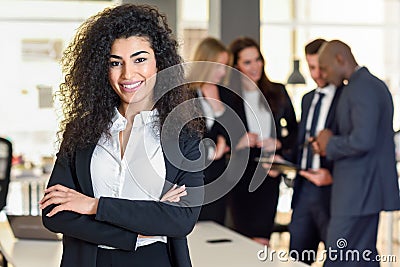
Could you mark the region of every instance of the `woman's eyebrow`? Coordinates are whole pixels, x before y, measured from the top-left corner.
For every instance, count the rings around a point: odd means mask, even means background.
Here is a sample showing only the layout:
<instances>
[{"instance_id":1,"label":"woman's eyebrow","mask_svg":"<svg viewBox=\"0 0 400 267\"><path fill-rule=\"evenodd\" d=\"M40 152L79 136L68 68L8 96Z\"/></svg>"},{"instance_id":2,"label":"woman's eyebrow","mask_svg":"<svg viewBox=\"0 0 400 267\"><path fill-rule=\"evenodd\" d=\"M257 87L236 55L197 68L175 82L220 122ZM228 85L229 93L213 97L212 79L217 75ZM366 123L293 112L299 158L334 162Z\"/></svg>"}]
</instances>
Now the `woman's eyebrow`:
<instances>
[{"instance_id":1,"label":"woman's eyebrow","mask_svg":"<svg viewBox=\"0 0 400 267\"><path fill-rule=\"evenodd\" d=\"M137 52L136 52L132 54L131 54L130 58L137 56L143 53L151 54L149 52L142 50Z\"/></svg>"},{"instance_id":2,"label":"woman's eyebrow","mask_svg":"<svg viewBox=\"0 0 400 267\"><path fill-rule=\"evenodd\" d=\"M142 50L137 52L136 52L130 55L130 58L140 55L140 54L145 53L150 54L149 52ZM121 59L123 58L120 56L111 54L110 57L110 58Z\"/></svg>"}]
</instances>

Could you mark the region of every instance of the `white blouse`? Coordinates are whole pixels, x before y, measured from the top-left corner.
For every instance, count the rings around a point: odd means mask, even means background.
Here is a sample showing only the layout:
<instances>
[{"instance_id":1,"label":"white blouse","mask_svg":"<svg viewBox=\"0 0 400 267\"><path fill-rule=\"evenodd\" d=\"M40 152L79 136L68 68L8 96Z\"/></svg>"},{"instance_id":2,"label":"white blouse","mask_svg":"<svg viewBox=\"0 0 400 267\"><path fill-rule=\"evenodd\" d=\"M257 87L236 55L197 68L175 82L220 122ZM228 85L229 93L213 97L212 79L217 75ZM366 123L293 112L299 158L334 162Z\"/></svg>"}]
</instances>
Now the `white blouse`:
<instances>
[{"instance_id":1,"label":"white blouse","mask_svg":"<svg viewBox=\"0 0 400 267\"><path fill-rule=\"evenodd\" d=\"M207 130L210 130L214 124L216 118L220 117L224 112L226 110L223 110L219 112L215 112L211 106L211 105L203 95L200 88L197 91L200 101L204 116L205 116L205 118Z\"/></svg>"},{"instance_id":2,"label":"white blouse","mask_svg":"<svg viewBox=\"0 0 400 267\"><path fill-rule=\"evenodd\" d=\"M249 91L244 89L242 93L245 101L244 105L245 107L245 113L247 121L248 127L249 132L255 133L259 135L259 139L260 141L267 138L271 137L271 133L272 119L270 112L266 108L260 101L261 93L257 90L253 90Z\"/></svg>"},{"instance_id":3,"label":"white blouse","mask_svg":"<svg viewBox=\"0 0 400 267\"><path fill-rule=\"evenodd\" d=\"M123 158L121 158L121 148L119 140L119 132L125 130L128 121L116 110L113 119L113 123L110 129L111 138L107 138L105 133L99 140L92 156L90 168L94 195L96 198L105 197L110 197L134 200L145 200L160 201L162 190L164 185L166 174L165 164L159 136L154 133L153 123L157 118L158 113L156 110L150 111L143 111L135 116L132 128L126 149ZM158 241L167 242L166 236L155 236L147 238L137 238L136 248L142 246L151 244ZM99 245L99 247L106 248L110 247Z\"/></svg>"}]
</instances>

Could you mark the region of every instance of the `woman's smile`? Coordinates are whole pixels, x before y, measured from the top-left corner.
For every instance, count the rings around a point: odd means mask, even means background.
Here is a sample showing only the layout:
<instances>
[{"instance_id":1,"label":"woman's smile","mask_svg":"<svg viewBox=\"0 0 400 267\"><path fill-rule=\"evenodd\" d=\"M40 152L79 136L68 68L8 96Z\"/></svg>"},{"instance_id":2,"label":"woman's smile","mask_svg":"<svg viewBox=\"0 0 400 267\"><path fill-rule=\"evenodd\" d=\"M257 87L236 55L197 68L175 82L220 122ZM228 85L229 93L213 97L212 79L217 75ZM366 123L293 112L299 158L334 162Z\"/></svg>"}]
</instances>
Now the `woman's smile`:
<instances>
[{"instance_id":1,"label":"woman's smile","mask_svg":"<svg viewBox=\"0 0 400 267\"><path fill-rule=\"evenodd\" d=\"M122 83L120 84L121 90L122 90L129 93L135 92L140 89L141 85L145 82L143 81L138 81L134 82L130 82Z\"/></svg>"}]
</instances>

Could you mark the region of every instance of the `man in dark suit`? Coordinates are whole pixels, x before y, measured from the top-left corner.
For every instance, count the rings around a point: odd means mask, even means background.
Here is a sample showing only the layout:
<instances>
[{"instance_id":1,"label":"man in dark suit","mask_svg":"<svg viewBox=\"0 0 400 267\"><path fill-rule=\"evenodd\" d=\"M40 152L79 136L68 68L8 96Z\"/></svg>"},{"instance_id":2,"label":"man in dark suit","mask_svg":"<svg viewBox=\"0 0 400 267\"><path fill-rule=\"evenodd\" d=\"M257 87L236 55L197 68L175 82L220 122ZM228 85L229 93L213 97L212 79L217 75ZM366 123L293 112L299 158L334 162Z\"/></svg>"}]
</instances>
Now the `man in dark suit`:
<instances>
[{"instance_id":1,"label":"man in dark suit","mask_svg":"<svg viewBox=\"0 0 400 267\"><path fill-rule=\"evenodd\" d=\"M347 80L337 107L336 119L337 125L337 132L326 130L321 131L314 146L315 151L334 161L331 207L331 220L328 228L327 249L337 250L326 258L325 266L379 266L379 262L374 260L378 253L376 247L378 225L380 210L391 211L400 209L400 203L398 179L396 169L393 124L393 103L391 95L385 83L370 73L367 68L358 66L349 46L337 39L324 44L319 53L319 63L323 78L332 83L337 85Z\"/></svg>"},{"instance_id":2,"label":"man in dark suit","mask_svg":"<svg viewBox=\"0 0 400 267\"><path fill-rule=\"evenodd\" d=\"M342 90L342 86L337 87L328 83L321 76L318 63L318 50L326 41L322 39L316 39L306 45L305 50L306 58L311 76L318 87L305 95L302 100L302 107L301 120L299 124L298 144L299 152L298 150L297 162L304 171L301 171L295 180L294 191L292 202L293 213L289 228L291 237L290 240L290 251L297 251L299 256L298 260L311 265L315 260L319 244L321 241L325 242L328 222L330 217L330 201L332 178L331 174L332 164L324 157L317 155L313 155L311 145L303 145L310 144L309 139L314 137L319 131L325 128L333 129L334 115L339 97ZM318 106L319 98L321 98L319 108ZM313 252L304 254L304 251Z\"/></svg>"}]
</instances>

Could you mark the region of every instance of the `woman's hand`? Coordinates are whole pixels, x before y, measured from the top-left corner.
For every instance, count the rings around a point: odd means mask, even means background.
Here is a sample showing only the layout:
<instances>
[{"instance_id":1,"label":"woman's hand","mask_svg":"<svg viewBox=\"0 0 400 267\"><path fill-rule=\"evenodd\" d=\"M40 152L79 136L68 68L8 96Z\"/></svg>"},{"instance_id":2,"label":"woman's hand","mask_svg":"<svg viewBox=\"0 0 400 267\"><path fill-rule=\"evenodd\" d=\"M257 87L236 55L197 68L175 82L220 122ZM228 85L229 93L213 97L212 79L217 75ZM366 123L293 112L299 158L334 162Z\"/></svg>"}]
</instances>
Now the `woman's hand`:
<instances>
[{"instance_id":1,"label":"woman's hand","mask_svg":"<svg viewBox=\"0 0 400 267\"><path fill-rule=\"evenodd\" d=\"M282 146L282 143L278 140L274 138L268 138L261 140L257 142L257 146L263 149L264 151L269 152L275 152L275 150L279 150Z\"/></svg>"},{"instance_id":2,"label":"woman's hand","mask_svg":"<svg viewBox=\"0 0 400 267\"><path fill-rule=\"evenodd\" d=\"M220 135L218 135L217 138L217 142L215 152L213 159L216 160L221 159L224 154L230 151L230 147L228 146L224 137Z\"/></svg>"},{"instance_id":3,"label":"woman's hand","mask_svg":"<svg viewBox=\"0 0 400 267\"><path fill-rule=\"evenodd\" d=\"M98 203L98 199L87 196L74 190L59 184L46 188L45 192L45 196L39 202L41 210L53 204L56 205L46 216L50 217L56 214L61 211L72 211L81 214L91 215L96 214L97 210Z\"/></svg>"},{"instance_id":4,"label":"woman's hand","mask_svg":"<svg viewBox=\"0 0 400 267\"><path fill-rule=\"evenodd\" d=\"M271 164L267 163L263 163L262 165L265 170L266 168L267 174L271 177L276 178L282 173L279 171L270 167L272 167ZM275 154L272 159L271 162L282 162L283 159L282 156L278 155Z\"/></svg>"},{"instance_id":5,"label":"woman's hand","mask_svg":"<svg viewBox=\"0 0 400 267\"><path fill-rule=\"evenodd\" d=\"M181 197L188 195L186 190L185 185L178 187L177 186L175 183L172 188L161 197L160 201L163 202L167 202L165 201L172 202L179 202Z\"/></svg>"},{"instance_id":6,"label":"woman's hand","mask_svg":"<svg viewBox=\"0 0 400 267\"><path fill-rule=\"evenodd\" d=\"M255 147L257 146L258 138L258 134L254 133L246 132L240 139L237 145L236 146L236 150L240 150L245 148L248 147Z\"/></svg>"}]
</instances>

